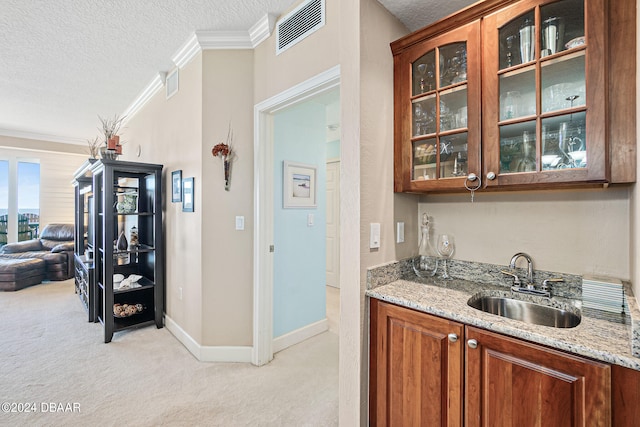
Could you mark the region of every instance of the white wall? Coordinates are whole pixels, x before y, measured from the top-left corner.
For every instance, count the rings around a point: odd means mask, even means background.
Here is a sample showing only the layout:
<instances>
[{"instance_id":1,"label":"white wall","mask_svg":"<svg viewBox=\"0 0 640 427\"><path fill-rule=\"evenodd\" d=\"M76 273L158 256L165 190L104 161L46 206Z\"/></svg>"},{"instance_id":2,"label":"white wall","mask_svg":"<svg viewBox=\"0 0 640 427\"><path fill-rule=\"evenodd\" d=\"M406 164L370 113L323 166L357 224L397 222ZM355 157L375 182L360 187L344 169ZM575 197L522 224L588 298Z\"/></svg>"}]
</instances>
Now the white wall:
<instances>
[{"instance_id":1,"label":"white wall","mask_svg":"<svg viewBox=\"0 0 640 427\"><path fill-rule=\"evenodd\" d=\"M84 152L86 147L17 138L0 136L0 160L12 159L29 161L35 159L39 161L40 165L40 229L51 223L74 223L74 189L72 182L74 173L88 157Z\"/></svg>"}]
</instances>

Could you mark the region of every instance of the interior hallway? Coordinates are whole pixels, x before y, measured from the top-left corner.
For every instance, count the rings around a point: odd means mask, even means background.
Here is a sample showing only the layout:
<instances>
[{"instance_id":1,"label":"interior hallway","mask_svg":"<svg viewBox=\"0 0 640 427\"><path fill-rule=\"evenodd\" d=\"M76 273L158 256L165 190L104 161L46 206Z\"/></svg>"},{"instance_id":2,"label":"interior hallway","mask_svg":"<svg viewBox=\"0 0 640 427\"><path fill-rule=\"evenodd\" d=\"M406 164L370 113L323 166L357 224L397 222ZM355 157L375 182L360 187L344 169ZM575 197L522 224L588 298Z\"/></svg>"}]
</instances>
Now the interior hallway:
<instances>
[{"instance_id":1,"label":"interior hallway","mask_svg":"<svg viewBox=\"0 0 640 427\"><path fill-rule=\"evenodd\" d=\"M156 426L160 425L227 426L330 426L338 424L338 334L326 332L276 354L272 362L262 367L241 363L221 363L199 362L164 328L149 327L117 333L111 343L104 344L101 324L87 323L86 314L73 290L73 280L41 284L15 292L0 292L0 369L3 379L0 383L0 396L3 402L18 403L33 402L37 411L33 413L0 413L0 425L50 425L83 426L91 424ZM79 412L59 413L42 413L41 404L50 403L79 404Z\"/></svg>"}]
</instances>

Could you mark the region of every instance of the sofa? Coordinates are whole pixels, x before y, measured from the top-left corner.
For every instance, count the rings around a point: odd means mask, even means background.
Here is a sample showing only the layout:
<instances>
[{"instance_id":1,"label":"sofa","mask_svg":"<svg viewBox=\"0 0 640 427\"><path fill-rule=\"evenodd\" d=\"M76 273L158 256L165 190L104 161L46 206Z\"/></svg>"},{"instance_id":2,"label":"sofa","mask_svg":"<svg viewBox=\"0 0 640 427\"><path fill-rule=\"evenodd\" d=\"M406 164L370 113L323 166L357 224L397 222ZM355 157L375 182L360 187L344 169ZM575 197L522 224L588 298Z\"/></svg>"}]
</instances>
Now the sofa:
<instances>
[{"instance_id":1,"label":"sofa","mask_svg":"<svg viewBox=\"0 0 640 427\"><path fill-rule=\"evenodd\" d=\"M0 259L42 259L45 263L46 279L55 281L64 280L74 277L74 224L49 224L43 228L39 238L4 245L0 250Z\"/></svg>"}]
</instances>

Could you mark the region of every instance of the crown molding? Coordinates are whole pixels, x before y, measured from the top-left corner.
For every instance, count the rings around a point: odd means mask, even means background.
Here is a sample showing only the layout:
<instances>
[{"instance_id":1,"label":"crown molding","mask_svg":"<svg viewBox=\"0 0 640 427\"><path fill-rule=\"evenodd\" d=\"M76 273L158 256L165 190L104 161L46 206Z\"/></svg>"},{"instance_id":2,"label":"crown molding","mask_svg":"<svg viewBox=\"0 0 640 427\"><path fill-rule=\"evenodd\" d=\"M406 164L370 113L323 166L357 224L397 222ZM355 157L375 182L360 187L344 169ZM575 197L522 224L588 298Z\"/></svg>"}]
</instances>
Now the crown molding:
<instances>
[{"instance_id":1,"label":"crown molding","mask_svg":"<svg viewBox=\"0 0 640 427\"><path fill-rule=\"evenodd\" d=\"M270 14L266 14L248 30L250 40L253 48L257 47L261 43L269 37L273 31L277 16Z\"/></svg>"},{"instance_id":2,"label":"crown molding","mask_svg":"<svg viewBox=\"0 0 640 427\"><path fill-rule=\"evenodd\" d=\"M163 77L166 76L166 73L159 72L156 76L129 106L123 113L122 115L125 119L123 124L125 124L160 90L164 86L164 82Z\"/></svg>"},{"instance_id":3,"label":"crown molding","mask_svg":"<svg viewBox=\"0 0 640 427\"><path fill-rule=\"evenodd\" d=\"M57 135L25 131L10 129L6 129L0 128L0 136L10 137L33 140L51 142L55 142L80 145L86 144L86 140L79 138L69 137Z\"/></svg>"},{"instance_id":4,"label":"crown molding","mask_svg":"<svg viewBox=\"0 0 640 427\"><path fill-rule=\"evenodd\" d=\"M270 14L266 14L247 31L221 31L207 30L195 31L170 59L179 69L183 68L203 50L246 49L253 49L265 40L272 34L276 21L276 17ZM167 72L160 72L153 80L122 114L126 118L125 123L133 116L164 86Z\"/></svg>"},{"instance_id":5,"label":"crown molding","mask_svg":"<svg viewBox=\"0 0 640 427\"><path fill-rule=\"evenodd\" d=\"M204 50L247 49L252 49L256 47L270 36L273 31L276 20L276 16L270 14L266 14L247 31L225 31L205 30L195 31L176 53L171 58L178 68L183 68L198 54Z\"/></svg>"},{"instance_id":6,"label":"crown molding","mask_svg":"<svg viewBox=\"0 0 640 427\"><path fill-rule=\"evenodd\" d=\"M251 49L253 48L248 31L215 31L205 30L203 31L196 31L196 35L199 43L202 50L225 49Z\"/></svg>"},{"instance_id":7,"label":"crown molding","mask_svg":"<svg viewBox=\"0 0 640 427\"><path fill-rule=\"evenodd\" d=\"M197 35L194 32L190 37L183 45L173 56L171 59L179 68L182 68L196 56L201 50Z\"/></svg>"}]
</instances>

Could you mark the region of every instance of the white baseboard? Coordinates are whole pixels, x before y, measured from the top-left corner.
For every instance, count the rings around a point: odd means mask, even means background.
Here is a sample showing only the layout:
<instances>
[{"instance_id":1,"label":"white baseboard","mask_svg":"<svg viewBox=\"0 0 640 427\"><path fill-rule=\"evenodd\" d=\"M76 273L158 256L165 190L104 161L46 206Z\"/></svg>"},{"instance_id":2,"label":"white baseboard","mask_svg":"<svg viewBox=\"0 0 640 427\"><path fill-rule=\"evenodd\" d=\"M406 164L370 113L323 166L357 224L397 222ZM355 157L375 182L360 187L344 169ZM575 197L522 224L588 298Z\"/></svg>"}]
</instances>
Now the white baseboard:
<instances>
[{"instance_id":1,"label":"white baseboard","mask_svg":"<svg viewBox=\"0 0 640 427\"><path fill-rule=\"evenodd\" d=\"M250 363L252 359L252 347L248 346L203 346L197 342L173 320L169 316L165 315L165 326L187 349L191 353L200 361L205 362L246 362Z\"/></svg>"},{"instance_id":2,"label":"white baseboard","mask_svg":"<svg viewBox=\"0 0 640 427\"><path fill-rule=\"evenodd\" d=\"M327 319L326 318L306 326L273 339L273 352L276 353L312 337L328 330L329 328Z\"/></svg>"}]
</instances>

